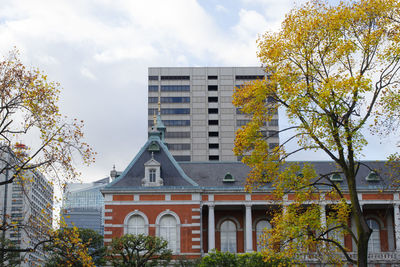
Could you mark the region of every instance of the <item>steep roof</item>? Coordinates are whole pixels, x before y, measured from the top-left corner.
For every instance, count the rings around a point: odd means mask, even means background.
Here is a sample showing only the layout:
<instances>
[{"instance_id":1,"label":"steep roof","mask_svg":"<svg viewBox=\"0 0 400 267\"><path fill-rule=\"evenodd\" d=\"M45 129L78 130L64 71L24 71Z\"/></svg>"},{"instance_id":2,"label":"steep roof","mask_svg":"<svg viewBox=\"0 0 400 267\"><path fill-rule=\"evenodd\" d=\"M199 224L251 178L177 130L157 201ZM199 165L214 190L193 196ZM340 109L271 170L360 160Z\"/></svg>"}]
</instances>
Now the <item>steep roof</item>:
<instances>
[{"instance_id":1,"label":"steep roof","mask_svg":"<svg viewBox=\"0 0 400 267\"><path fill-rule=\"evenodd\" d=\"M148 187L142 187L142 180L145 176L145 169L144 164L153 158L161 164L161 173L160 175L163 180L164 184L161 188L176 187L185 187L189 188L198 186L196 182L189 178L167 149L166 145L162 142L159 136L155 135L151 135L146 143L139 152L120 176L106 187L105 187L103 191L119 189L127 189L134 188L138 190L143 189L148 189ZM156 150L151 148L157 146ZM153 189L156 187L149 187Z\"/></svg>"}]
</instances>

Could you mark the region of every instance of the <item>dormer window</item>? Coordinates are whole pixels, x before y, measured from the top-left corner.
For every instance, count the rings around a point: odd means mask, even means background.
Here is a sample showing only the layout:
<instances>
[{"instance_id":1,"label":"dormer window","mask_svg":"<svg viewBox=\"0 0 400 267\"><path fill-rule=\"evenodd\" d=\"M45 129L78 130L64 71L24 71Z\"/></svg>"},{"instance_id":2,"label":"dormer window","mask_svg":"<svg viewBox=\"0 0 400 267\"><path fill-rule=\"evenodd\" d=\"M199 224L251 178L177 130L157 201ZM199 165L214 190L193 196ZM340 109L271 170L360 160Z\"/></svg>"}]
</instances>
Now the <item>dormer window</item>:
<instances>
[{"instance_id":1,"label":"dormer window","mask_svg":"<svg viewBox=\"0 0 400 267\"><path fill-rule=\"evenodd\" d=\"M150 183L155 183L156 181L156 169L149 169L149 177Z\"/></svg>"},{"instance_id":2,"label":"dormer window","mask_svg":"<svg viewBox=\"0 0 400 267\"><path fill-rule=\"evenodd\" d=\"M342 176L338 173L335 173L330 176L330 180L333 182L342 182L343 180Z\"/></svg>"},{"instance_id":3,"label":"dormer window","mask_svg":"<svg viewBox=\"0 0 400 267\"><path fill-rule=\"evenodd\" d=\"M367 182L379 182L380 180L379 176L375 171L371 171L367 176L366 179Z\"/></svg>"},{"instance_id":4,"label":"dormer window","mask_svg":"<svg viewBox=\"0 0 400 267\"><path fill-rule=\"evenodd\" d=\"M157 161L154 158L154 152L152 152L151 155L151 159L144 164L145 170L145 176L142 180L142 186L151 187L162 186L163 184L163 180L160 175L161 173L161 164Z\"/></svg>"},{"instance_id":5,"label":"dormer window","mask_svg":"<svg viewBox=\"0 0 400 267\"><path fill-rule=\"evenodd\" d=\"M232 176L228 171L223 179L223 180L224 183L229 182L227 183L231 182L235 182L235 180L233 176Z\"/></svg>"}]
</instances>

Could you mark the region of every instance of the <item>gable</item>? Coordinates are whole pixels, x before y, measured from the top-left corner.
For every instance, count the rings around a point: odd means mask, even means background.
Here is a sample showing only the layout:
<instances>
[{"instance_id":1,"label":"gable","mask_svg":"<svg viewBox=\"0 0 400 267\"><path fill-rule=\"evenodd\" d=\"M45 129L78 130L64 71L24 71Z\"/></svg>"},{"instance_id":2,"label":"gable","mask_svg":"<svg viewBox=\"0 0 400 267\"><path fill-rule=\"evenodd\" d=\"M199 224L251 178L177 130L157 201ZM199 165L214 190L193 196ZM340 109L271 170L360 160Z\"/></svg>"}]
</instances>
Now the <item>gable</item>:
<instances>
[{"instance_id":1,"label":"gable","mask_svg":"<svg viewBox=\"0 0 400 267\"><path fill-rule=\"evenodd\" d=\"M141 182L145 175L145 165L151 162L154 163L154 160L160 164L161 171L160 175L164 182L163 188L166 187L188 187L199 186L193 180L188 177L170 153L167 147L162 143L158 137L151 137L142 148L140 151L121 175L105 188L122 188L133 187L138 188L142 187ZM159 150L157 151L153 150L155 142L159 145ZM152 162L152 153L154 159Z\"/></svg>"}]
</instances>

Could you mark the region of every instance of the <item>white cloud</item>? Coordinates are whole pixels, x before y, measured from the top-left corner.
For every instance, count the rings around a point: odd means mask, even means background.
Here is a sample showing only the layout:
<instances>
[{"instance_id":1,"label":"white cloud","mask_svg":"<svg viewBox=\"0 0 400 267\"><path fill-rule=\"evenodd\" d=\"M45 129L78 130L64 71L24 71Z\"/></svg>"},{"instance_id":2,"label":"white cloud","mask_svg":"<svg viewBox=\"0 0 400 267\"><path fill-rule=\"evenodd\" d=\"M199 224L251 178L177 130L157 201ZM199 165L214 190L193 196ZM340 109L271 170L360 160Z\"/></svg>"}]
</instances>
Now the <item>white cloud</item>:
<instances>
[{"instance_id":1,"label":"white cloud","mask_svg":"<svg viewBox=\"0 0 400 267\"><path fill-rule=\"evenodd\" d=\"M239 13L240 20L238 24L233 28L237 35L241 40L255 40L258 34L262 33L264 31L268 28L268 24L264 17L260 13L256 12L258 11L241 9Z\"/></svg>"},{"instance_id":2,"label":"white cloud","mask_svg":"<svg viewBox=\"0 0 400 267\"><path fill-rule=\"evenodd\" d=\"M256 55L256 36L279 24L283 15L293 3L287 0L274 0L264 1L247 0L239 7L234 8L227 3L212 6L210 12L201 6L202 0L157 0L141 1L119 0L34 0L1 1L0 16L0 51L3 55L15 45L20 49L23 60L29 65L38 66L49 74L50 79L61 82L63 88L62 95L61 110L71 116L85 119L87 141L99 152L96 165L83 169L84 179L93 180L106 176L114 163L120 169L124 168L142 145L147 136L147 78L147 67L152 66L228 66L259 65ZM228 24L234 26L230 28L218 25L216 17L229 10L238 10L238 16L229 16L233 21Z\"/></svg>"},{"instance_id":3,"label":"white cloud","mask_svg":"<svg viewBox=\"0 0 400 267\"><path fill-rule=\"evenodd\" d=\"M228 13L228 9L222 5L218 4L218 6L217 4L215 8L218 12L227 13Z\"/></svg>"},{"instance_id":4,"label":"white cloud","mask_svg":"<svg viewBox=\"0 0 400 267\"><path fill-rule=\"evenodd\" d=\"M96 80L96 76L87 68L85 67L81 67L80 71L83 76L88 78L92 80Z\"/></svg>"}]
</instances>

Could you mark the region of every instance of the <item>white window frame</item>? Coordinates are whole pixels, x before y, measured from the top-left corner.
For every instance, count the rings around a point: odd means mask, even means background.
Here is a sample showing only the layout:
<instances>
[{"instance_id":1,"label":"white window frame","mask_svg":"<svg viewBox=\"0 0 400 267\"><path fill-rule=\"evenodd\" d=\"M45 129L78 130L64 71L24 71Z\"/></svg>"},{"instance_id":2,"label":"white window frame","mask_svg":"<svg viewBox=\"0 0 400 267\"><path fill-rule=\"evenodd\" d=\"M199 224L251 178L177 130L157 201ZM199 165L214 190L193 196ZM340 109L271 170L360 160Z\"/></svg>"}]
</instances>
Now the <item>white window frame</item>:
<instances>
[{"instance_id":1,"label":"white window frame","mask_svg":"<svg viewBox=\"0 0 400 267\"><path fill-rule=\"evenodd\" d=\"M150 183L154 183L156 182L157 174L157 170L154 168L150 168L149 171L149 181Z\"/></svg>"},{"instance_id":2,"label":"white window frame","mask_svg":"<svg viewBox=\"0 0 400 267\"><path fill-rule=\"evenodd\" d=\"M237 251L238 239L237 237L238 227L234 220L228 219L222 221L219 228L220 228L220 246L221 252L227 252L236 253ZM225 250L225 246L223 246L223 240L224 236L222 235L227 235L228 245L227 244L228 249L227 250ZM228 228L228 231L224 231L223 226L229 224L234 226L234 230L232 230ZM234 240L234 246L231 245L229 241ZM229 249L231 246L234 248L231 250Z\"/></svg>"},{"instance_id":3,"label":"white window frame","mask_svg":"<svg viewBox=\"0 0 400 267\"><path fill-rule=\"evenodd\" d=\"M180 242L181 222L179 216L174 212L167 209L159 214L156 219L156 236L161 237L160 232L161 232L160 229L161 225L160 224L162 217L169 215L174 217L176 221L176 247L174 251L173 250L173 254L179 254L180 252Z\"/></svg>"},{"instance_id":4,"label":"white window frame","mask_svg":"<svg viewBox=\"0 0 400 267\"><path fill-rule=\"evenodd\" d=\"M381 226L380 221L374 218L367 218L366 220L367 224L373 231L371 234L368 244L368 252L370 253L374 253L381 252L381 241L380 234ZM379 229L374 229L372 224L369 222L374 222L378 228Z\"/></svg>"},{"instance_id":5,"label":"white window frame","mask_svg":"<svg viewBox=\"0 0 400 267\"><path fill-rule=\"evenodd\" d=\"M138 210L134 210L128 214L127 215L124 220L124 234L128 234L129 232L129 221L131 217L135 216L139 216L143 218L145 223L144 224L144 234L147 235L148 235L149 227L149 222L147 216L142 212Z\"/></svg>"},{"instance_id":6,"label":"white window frame","mask_svg":"<svg viewBox=\"0 0 400 267\"><path fill-rule=\"evenodd\" d=\"M257 252L263 251L262 250L264 247L265 249L265 246L261 246L262 235L264 234L264 230L267 229L271 229L272 227L269 221L265 219L259 219L255 224L256 240L256 246ZM266 226L260 229L259 224L263 222L266 222Z\"/></svg>"}]
</instances>

